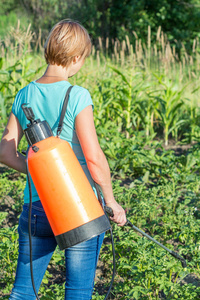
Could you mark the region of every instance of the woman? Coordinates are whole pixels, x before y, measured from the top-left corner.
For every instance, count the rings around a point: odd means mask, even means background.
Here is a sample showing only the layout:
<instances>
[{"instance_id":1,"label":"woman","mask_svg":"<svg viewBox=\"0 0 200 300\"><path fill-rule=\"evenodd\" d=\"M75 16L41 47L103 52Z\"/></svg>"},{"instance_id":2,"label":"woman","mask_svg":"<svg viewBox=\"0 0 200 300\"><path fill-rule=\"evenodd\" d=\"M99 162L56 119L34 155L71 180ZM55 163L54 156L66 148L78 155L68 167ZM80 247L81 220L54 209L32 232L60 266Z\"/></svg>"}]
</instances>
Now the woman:
<instances>
[{"instance_id":1,"label":"woman","mask_svg":"<svg viewBox=\"0 0 200 300\"><path fill-rule=\"evenodd\" d=\"M88 33L79 23L64 19L53 27L45 44L45 58L48 65L46 70L42 77L34 81L18 92L14 101L11 113L0 144L0 161L13 169L26 174L26 166L25 157L17 151L18 146L23 135L23 131L27 126L27 120L20 106L24 103L28 103L37 117L42 120L47 120L55 136L64 98L67 90L71 85L67 80L77 73L83 65L86 57L91 53L91 43ZM110 172L107 161L99 145L93 119L93 104L89 92L82 87L74 86L71 91L67 109L65 116L63 129L60 137L69 142L77 157L95 193L94 181L100 186L106 205L112 208L115 216L111 219L120 226L124 225L126 221L125 211L114 199L111 183ZM66 270L65 300L86 300L91 299L97 262L104 235L104 233L96 237L65 250ZM38 291L43 277L52 255L57 245L56 241L35 188L32 181L32 236L33 258L33 272L36 289ZM31 300L35 298L30 274L28 228L29 194L28 184L26 184L24 195L24 204L22 213L19 220L19 256L14 287L9 299Z\"/></svg>"}]
</instances>

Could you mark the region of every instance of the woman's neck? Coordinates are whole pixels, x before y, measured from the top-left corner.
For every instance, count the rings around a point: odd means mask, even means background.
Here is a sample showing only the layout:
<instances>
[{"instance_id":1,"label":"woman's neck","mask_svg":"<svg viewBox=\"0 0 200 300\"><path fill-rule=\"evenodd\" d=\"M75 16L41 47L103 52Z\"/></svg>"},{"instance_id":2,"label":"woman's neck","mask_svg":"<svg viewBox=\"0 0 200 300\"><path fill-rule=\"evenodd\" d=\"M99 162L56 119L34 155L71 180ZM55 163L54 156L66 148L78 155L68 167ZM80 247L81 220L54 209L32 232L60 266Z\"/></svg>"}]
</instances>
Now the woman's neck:
<instances>
[{"instance_id":1,"label":"woman's neck","mask_svg":"<svg viewBox=\"0 0 200 300\"><path fill-rule=\"evenodd\" d=\"M36 82L41 83L52 83L65 80L66 81L68 81L68 71L67 69L62 67L63 66L53 65L48 65L48 66L45 72L42 77L37 80L36 81Z\"/></svg>"}]
</instances>

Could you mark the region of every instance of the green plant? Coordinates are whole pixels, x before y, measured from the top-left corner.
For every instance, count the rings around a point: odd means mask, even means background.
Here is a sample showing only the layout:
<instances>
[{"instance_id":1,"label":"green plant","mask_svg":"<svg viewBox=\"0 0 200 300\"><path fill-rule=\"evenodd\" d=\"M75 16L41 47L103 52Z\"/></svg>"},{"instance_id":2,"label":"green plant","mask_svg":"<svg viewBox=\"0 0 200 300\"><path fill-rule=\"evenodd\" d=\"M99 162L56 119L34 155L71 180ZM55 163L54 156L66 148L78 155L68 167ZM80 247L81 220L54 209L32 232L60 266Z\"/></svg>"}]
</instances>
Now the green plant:
<instances>
[{"instance_id":1,"label":"green plant","mask_svg":"<svg viewBox=\"0 0 200 300\"><path fill-rule=\"evenodd\" d=\"M179 127L186 121L182 119L180 117L180 109L184 104L182 97L183 97L183 92L186 87L185 85L181 90L178 90L176 86L173 86L171 82L170 81L166 83L162 80L163 76L159 77L156 74L155 76L163 89L159 91L160 96L155 96L160 105L157 111L161 121L163 129L164 140L167 147L168 143L169 135L172 131L176 131L176 138Z\"/></svg>"}]
</instances>

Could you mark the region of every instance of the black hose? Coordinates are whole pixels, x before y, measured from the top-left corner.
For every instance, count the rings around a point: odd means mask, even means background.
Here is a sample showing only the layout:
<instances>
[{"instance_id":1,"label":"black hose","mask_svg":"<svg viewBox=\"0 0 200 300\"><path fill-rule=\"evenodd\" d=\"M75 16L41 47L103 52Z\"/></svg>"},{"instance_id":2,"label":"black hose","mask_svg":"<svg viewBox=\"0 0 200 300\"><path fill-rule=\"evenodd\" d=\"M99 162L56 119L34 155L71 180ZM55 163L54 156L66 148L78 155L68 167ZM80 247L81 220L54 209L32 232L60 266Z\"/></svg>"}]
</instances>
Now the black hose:
<instances>
[{"instance_id":1,"label":"black hose","mask_svg":"<svg viewBox=\"0 0 200 300\"><path fill-rule=\"evenodd\" d=\"M113 270L111 282L109 288L105 297L104 300L106 300L108 297L112 288L114 280L116 269L115 251L114 245L113 232L111 226L110 228L110 232L112 248L113 262ZM108 219L106 208L108 208L108 207L104 205L102 199L99 188L98 184L95 181L94 183L97 193L97 197L99 202L103 209L106 216L110 223L109 217Z\"/></svg>"},{"instance_id":2,"label":"black hose","mask_svg":"<svg viewBox=\"0 0 200 300\"><path fill-rule=\"evenodd\" d=\"M113 285L115 275L116 269L115 254L114 242L112 228L110 228L111 241L112 247L113 263L113 272L111 281L110 286L104 299L105 300L107 299L109 295Z\"/></svg>"},{"instance_id":3,"label":"black hose","mask_svg":"<svg viewBox=\"0 0 200 300\"><path fill-rule=\"evenodd\" d=\"M31 276L32 286L37 300L41 300L40 299L37 293L35 286L33 273L32 256L32 246L31 229L31 222L32 204L32 193L30 177L28 166L28 151L27 153L26 161L27 171L27 175L29 190L29 199L30 197L29 204L29 211L28 224L29 242L30 260L30 268Z\"/></svg>"}]
</instances>

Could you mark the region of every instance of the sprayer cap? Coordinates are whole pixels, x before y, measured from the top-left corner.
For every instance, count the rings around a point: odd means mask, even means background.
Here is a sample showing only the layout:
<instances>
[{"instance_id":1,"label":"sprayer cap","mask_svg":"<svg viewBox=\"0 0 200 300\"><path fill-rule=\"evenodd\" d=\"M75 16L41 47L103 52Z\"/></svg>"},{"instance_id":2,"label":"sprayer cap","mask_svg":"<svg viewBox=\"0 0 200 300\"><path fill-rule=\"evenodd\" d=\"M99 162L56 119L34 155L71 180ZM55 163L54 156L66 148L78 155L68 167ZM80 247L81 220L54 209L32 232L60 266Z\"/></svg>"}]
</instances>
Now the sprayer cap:
<instances>
[{"instance_id":1,"label":"sprayer cap","mask_svg":"<svg viewBox=\"0 0 200 300\"><path fill-rule=\"evenodd\" d=\"M47 138L53 136L52 130L51 129L49 125L46 121L41 121L38 119L39 120L35 120L32 124L30 123L28 124L26 129L24 131L25 136L30 146L34 144Z\"/></svg>"}]
</instances>

